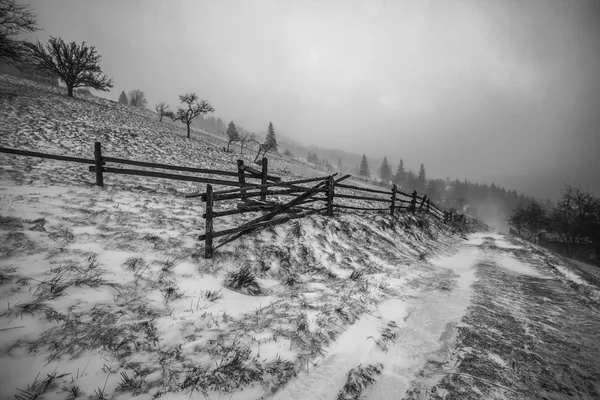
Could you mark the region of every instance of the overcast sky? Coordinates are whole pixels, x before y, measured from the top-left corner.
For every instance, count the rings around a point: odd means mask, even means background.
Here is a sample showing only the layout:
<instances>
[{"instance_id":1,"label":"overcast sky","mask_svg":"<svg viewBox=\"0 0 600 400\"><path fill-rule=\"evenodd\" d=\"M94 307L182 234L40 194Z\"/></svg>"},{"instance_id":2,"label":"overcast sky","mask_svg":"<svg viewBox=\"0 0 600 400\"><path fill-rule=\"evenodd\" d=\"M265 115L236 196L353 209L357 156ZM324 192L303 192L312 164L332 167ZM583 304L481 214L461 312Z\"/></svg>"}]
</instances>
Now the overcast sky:
<instances>
[{"instance_id":1,"label":"overcast sky","mask_svg":"<svg viewBox=\"0 0 600 400\"><path fill-rule=\"evenodd\" d=\"M216 115L256 132L264 131L271 120L277 131L301 143L338 148L379 158L386 155L395 168L400 158L415 171L423 161L429 177L453 177L503 185L533 195L555 198L566 182L600 193L600 0L319 0L236 0L199 1L195 0L30 0L42 30L31 36L45 42L49 35L93 44L102 56L102 68L116 83L108 97L116 100L122 90L143 89L151 106L162 100L176 107L178 94L193 91L216 107Z\"/></svg>"}]
</instances>

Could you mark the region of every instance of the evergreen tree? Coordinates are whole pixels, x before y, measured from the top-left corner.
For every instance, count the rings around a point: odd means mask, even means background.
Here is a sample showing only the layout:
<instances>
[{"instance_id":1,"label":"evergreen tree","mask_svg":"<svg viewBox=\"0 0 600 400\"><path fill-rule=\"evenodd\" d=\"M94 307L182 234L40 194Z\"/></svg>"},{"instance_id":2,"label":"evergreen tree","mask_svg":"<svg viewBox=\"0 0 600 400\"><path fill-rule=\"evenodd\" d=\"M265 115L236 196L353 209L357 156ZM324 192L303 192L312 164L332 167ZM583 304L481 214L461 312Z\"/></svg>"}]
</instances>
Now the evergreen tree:
<instances>
[{"instance_id":1,"label":"evergreen tree","mask_svg":"<svg viewBox=\"0 0 600 400\"><path fill-rule=\"evenodd\" d=\"M406 182L406 172L404 166L403 159L401 159L396 172L393 178L393 182L397 185L400 186L404 185Z\"/></svg>"},{"instance_id":2,"label":"evergreen tree","mask_svg":"<svg viewBox=\"0 0 600 400\"><path fill-rule=\"evenodd\" d=\"M426 174L425 169L423 164L420 165L419 173L417 178L416 187L417 185L416 190L420 192L425 190L426 182Z\"/></svg>"},{"instance_id":3,"label":"evergreen tree","mask_svg":"<svg viewBox=\"0 0 600 400\"><path fill-rule=\"evenodd\" d=\"M234 142L239 140L239 135L236 127L232 120L228 126L226 133L228 140L227 152L230 152L230 144Z\"/></svg>"},{"instance_id":4,"label":"evergreen tree","mask_svg":"<svg viewBox=\"0 0 600 400\"><path fill-rule=\"evenodd\" d=\"M343 168L343 164L341 158L338 159L337 170L340 172L342 172Z\"/></svg>"},{"instance_id":5,"label":"evergreen tree","mask_svg":"<svg viewBox=\"0 0 600 400\"><path fill-rule=\"evenodd\" d=\"M368 163L365 155L363 154L359 169L359 175L363 176L364 177L369 177L370 174L369 169Z\"/></svg>"},{"instance_id":6,"label":"evergreen tree","mask_svg":"<svg viewBox=\"0 0 600 400\"><path fill-rule=\"evenodd\" d=\"M271 150L277 153L278 149L278 145L277 142L274 128L272 122L270 122L268 127L268 131L265 140L265 144L270 147Z\"/></svg>"},{"instance_id":7,"label":"evergreen tree","mask_svg":"<svg viewBox=\"0 0 600 400\"><path fill-rule=\"evenodd\" d=\"M224 134L226 130L224 122L220 119L222 118L217 118L217 133L222 134Z\"/></svg>"},{"instance_id":8,"label":"evergreen tree","mask_svg":"<svg viewBox=\"0 0 600 400\"><path fill-rule=\"evenodd\" d=\"M118 103L127 105L129 102L127 97L124 91L122 91L119 97L118 102Z\"/></svg>"},{"instance_id":9,"label":"evergreen tree","mask_svg":"<svg viewBox=\"0 0 600 400\"><path fill-rule=\"evenodd\" d=\"M391 180L392 176L392 173L391 168L388 162L386 157L383 158L382 164L379 170L379 175L383 182L387 182Z\"/></svg>"}]
</instances>

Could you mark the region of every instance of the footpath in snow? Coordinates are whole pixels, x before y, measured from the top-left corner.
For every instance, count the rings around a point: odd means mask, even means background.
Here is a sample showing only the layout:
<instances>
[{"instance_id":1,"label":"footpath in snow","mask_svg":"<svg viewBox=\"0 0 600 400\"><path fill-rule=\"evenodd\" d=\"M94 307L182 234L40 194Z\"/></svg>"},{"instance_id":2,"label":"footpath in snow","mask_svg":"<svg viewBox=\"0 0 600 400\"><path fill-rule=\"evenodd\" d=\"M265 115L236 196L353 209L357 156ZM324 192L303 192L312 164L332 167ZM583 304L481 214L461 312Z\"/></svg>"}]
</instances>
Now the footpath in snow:
<instances>
[{"instance_id":1,"label":"footpath in snow","mask_svg":"<svg viewBox=\"0 0 600 400\"><path fill-rule=\"evenodd\" d=\"M452 343L456 324L458 324L468 305L471 294L471 285L475 278L473 266L477 264L482 256L478 243L481 235L473 235L453 256L436 259L431 262L439 269L434 278L445 285L445 290L431 290L432 285L419 285L415 287L403 287L402 292L408 300L393 299L383 303L378 307L378 315L366 315L349 327L327 351L327 356L321 364L307 374L302 374L275 395L274 399L334 399L346 382L350 370L359 364L363 366L382 364L382 375L373 386L367 388L363 394L369 399L400 399L410 387L416 373L430 360L441 362ZM397 326L396 337L385 351L376 345L374 338L380 337L381 319L392 322Z\"/></svg>"}]
</instances>

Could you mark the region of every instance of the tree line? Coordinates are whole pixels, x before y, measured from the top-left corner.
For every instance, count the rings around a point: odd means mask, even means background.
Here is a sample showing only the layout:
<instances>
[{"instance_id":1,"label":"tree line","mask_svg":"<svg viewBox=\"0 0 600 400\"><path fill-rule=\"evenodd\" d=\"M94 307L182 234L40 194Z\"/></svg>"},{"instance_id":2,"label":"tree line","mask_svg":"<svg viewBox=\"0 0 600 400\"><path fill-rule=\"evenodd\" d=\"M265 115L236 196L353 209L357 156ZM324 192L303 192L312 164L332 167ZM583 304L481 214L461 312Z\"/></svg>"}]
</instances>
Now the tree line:
<instances>
[{"instance_id":1,"label":"tree line","mask_svg":"<svg viewBox=\"0 0 600 400\"><path fill-rule=\"evenodd\" d=\"M535 241L542 232L555 233L564 245L568 256L575 256L579 248L586 243L592 245L596 254L596 258L600 263L600 197L590 192L580 188L567 185L562 192L555 205L549 204L543 204L532 199L517 205L508 219L509 224L515 229L517 234L529 240Z\"/></svg>"}]
</instances>

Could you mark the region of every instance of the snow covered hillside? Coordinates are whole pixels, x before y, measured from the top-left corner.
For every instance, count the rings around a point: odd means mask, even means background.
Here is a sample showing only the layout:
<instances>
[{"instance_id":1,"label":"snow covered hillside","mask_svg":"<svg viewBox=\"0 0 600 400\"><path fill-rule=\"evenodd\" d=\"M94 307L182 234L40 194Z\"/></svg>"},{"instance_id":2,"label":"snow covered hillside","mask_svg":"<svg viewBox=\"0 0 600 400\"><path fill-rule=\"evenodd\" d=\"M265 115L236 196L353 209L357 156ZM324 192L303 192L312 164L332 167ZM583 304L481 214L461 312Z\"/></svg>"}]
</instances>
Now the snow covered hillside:
<instances>
[{"instance_id":1,"label":"snow covered hillside","mask_svg":"<svg viewBox=\"0 0 600 400\"><path fill-rule=\"evenodd\" d=\"M204 189L193 183L107 174L104 187L93 186L94 178L83 165L0 154L0 397L28 399L152 399L444 399L599 398L600 325L598 275L585 267L573 268L569 262L536 246L497 234L462 232L423 215L376 213L338 213L332 218L316 215L249 234L219 249L212 260L203 259L203 246L196 238L203 230L203 204L182 194ZM0 146L90 157L94 140L102 141L107 155L172 164L232 170L237 156L222 151L223 140L196 131L188 141L183 127L169 122L159 123L153 114L93 98L69 99L57 90L3 76L0 80ZM269 170L287 180L315 173L289 161L274 159ZM232 218L223 218L222 227L240 224Z\"/></svg>"}]
</instances>

